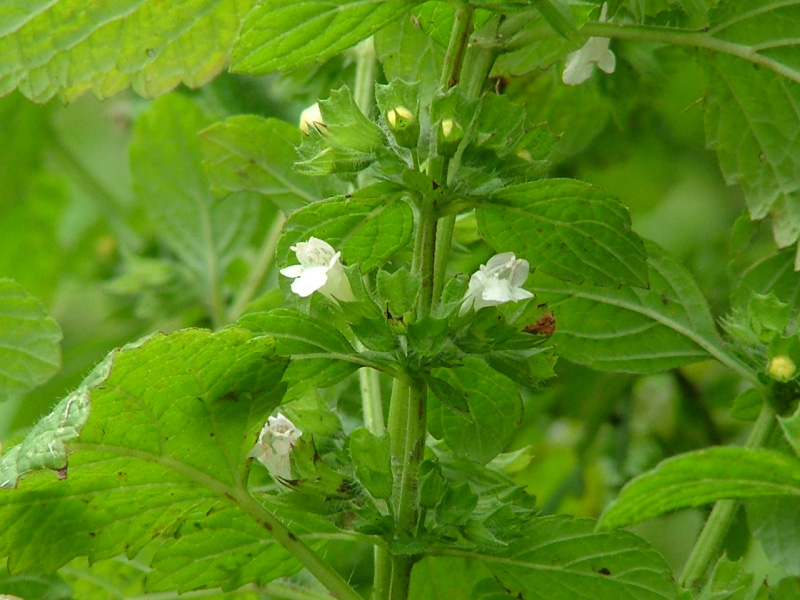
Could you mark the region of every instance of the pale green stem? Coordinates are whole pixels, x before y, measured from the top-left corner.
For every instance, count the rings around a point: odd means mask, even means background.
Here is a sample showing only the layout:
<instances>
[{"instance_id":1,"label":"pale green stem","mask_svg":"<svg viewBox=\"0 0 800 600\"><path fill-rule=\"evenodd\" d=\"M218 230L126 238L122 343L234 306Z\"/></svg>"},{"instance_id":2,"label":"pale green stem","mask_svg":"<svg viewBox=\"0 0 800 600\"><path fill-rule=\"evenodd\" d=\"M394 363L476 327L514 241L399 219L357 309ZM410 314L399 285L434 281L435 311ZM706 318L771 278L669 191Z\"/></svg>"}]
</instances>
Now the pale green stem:
<instances>
[{"instance_id":1,"label":"pale green stem","mask_svg":"<svg viewBox=\"0 0 800 600\"><path fill-rule=\"evenodd\" d=\"M688 589L699 586L712 563L716 558L723 540L732 523L740 504L738 500L721 500L716 503L697 540L692 550L679 580L681 586ZM766 401L764 406L750 433L744 445L748 448L755 448L763 446L768 440L776 425L776 420L772 409Z\"/></svg>"},{"instance_id":2,"label":"pale green stem","mask_svg":"<svg viewBox=\"0 0 800 600\"><path fill-rule=\"evenodd\" d=\"M382 436L385 432L385 426L380 387L379 371L365 367L359 370L359 379L362 398L362 405L364 422L366 429L376 436Z\"/></svg>"},{"instance_id":3,"label":"pale green stem","mask_svg":"<svg viewBox=\"0 0 800 600\"><path fill-rule=\"evenodd\" d=\"M274 220L267 234L248 277L228 312L228 322L234 322L241 316L249 302L254 298L261 286L273 262L278 241L285 221L285 215L280 211L275 214Z\"/></svg>"}]
</instances>

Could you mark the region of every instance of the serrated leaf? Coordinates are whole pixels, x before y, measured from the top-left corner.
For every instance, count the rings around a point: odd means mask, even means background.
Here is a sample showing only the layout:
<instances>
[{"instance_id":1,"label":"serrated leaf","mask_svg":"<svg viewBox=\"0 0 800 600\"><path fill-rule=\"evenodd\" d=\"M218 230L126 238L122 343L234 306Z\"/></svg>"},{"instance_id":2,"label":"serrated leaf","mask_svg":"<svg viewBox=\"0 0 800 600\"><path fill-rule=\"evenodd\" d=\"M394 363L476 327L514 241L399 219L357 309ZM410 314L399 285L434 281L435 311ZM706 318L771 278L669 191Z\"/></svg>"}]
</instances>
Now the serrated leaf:
<instances>
[{"instance_id":1,"label":"serrated leaf","mask_svg":"<svg viewBox=\"0 0 800 600\"><path fill-rule=\"evenodd\" d=\"M373 497L380 498L388 498L392 495L393 481L390 454L389 437L385 436L377 437L364 428L358 428L351 433L349 439L349 448L355 471L356 476Z\"/></svg>"},{"instance_id":2,"label":"serrated leaf","mask_svg":"<svg viewBox=\"0 0 800 600\"><path fill-rule=\"evenodd\" d=\"M789 576L800 576L800 547L797 543L800 532L800 498L785 498L772 498L749 502L747 506L747 518L753 535L760 543L765 553L773 563L785 570Z\"/></svg>"},{"instance_id":3,"label":"serrated leaf","mask_svg":"<svg viewBox=\"0 0 800 600\"><path fill-rule=\"evenodd\" d=\"M293 213L285 223L283 233L279 241L277 253L279 263L283 266L289 263L290 247L299 242L306 241L312 236L324 240L341 252L345 263L358 266L363 274L382 264L396 252L407 245L413 230L413 212L393 185L379 183L357 191L349 197L337 197L309 205Z\"/></svg>"},{"instance_id":4,"label":"serrated leaf","mask_svg":"<svg viewBox=\"0 0 800 600\"><path fill-rule=\"evenodd\" d=\"M791 416L787 417L778 416L778 421L783 431L785 438L792 446L796 454L800 457L800 407Z\"/></svg>"},{"instance_id":5,"label":"serrated leaf","mask_svg":"<svg viewBox=\"0 0 800 600\"><path fill-rule=\"evenodd\" d=\"M712 447L684 454L664 460L652 470L634 479L623 488L617 499L606 508L600 522L603 527L610 528L622 527L643 521L676 509L699 506L723 499L741 499L785 496L800 497L800 460L772 450L735 447Z\"/></svg>"},{"instance_id":6,"label":"serrated leaf","mask_svg":"<svg viewBox=\"0 0 800 600\"><path fill-rule=\"evenodd\" d=\"M511 251L528 260L533 268L557 278L580 283L585 280L602 285L612 286L624 284L647 288L648 278L644 248L638 236L631 231L630 217L624 206L606 192L595 186L574 180L548 179L506 187L492 197L475 211L480 232L492 248L499 252Z\"/></svg>"},{"instance_id":7,"label":"serrated leaf","mask_svg":"<svg viewBox=\"0 0 800 600\"><path fill-rule=\"evenodd\" d=\"M445 48L435 42L431 36L425 34L416 20L410 16L404 16L385 27L374 36L375 53L381 62L388 81L399 80L419 83L421 92L420 96L423 105L428 104L438 85L444 59ZM442 5L442 3L436 2L429 4Z\"/></svg>"},{"instance_id":8,"label":"serrated leaf","mask_svg":"<svg viewBox=\"0 0 800 600\"><path fill-rule=\"evenodd\" d=\"M794 243L800 234L800 185L796 176L800 166L800 85L800 61L796 48L800 41L796 24L800 18L800 5L796 2L775 2L771 0L755 0L751 2L724 2L712 16L709 35L730 46L731 54L747 57L758 64L747 64L740 58L726 54L706 52L700 55L705 70L707 82L705 121L708 145L717 151L722 171L728 183L742 185L751 216L757 220L772 215L774 236L780 248Z\"/></svg>"},{"instance_id":9,"label":"serrated leaf","mask_svg":"<svg viewBox=\"0 0 800 600\"><path fill-rule=\"evenodd\" d=\"M57 323L47 315L47 311L38 300L30 295L17 283L8 279L0 279L0 402L18 397L46 381L61 368L60 342L62 338L61 330Z\"/></svg>"},{"instance_id":10,"label":"serrated leaf","mask_svg":"<svg viewBox=\"0 0 800 600\"><path fill-rule=\"evenodd\" d=\"M305 385L323 387L334 384L356 370L361 365L354 360L356 355L355 350L339 331L326 323L290 309L277 309L266 313L253 313L245 315L239 320L238 325L261 335L272 336L277 342L277 353L293 358L284 376L285 380L293 383L301 382Z\"/></svg>"},{"instance_id":11,"label":"serrated leaf","mask_svg":"<svg viewBox=\"0 0 800 600\"><path fill-rule=\"evenodd\" d=\"M0 556L7 556L11 573L33 570L51 572L76 556L89 556L93 561L124 553L131 557L156 540L147 590L186 590L222 586L225 590L291 573L300 567L287 552L271 540L268 530L251 515L263 510L244 490L247 456L266 417L283 399L283 386L279 383L287 362L274 354L274 341L234 327L215 333L202 330L184 330L169 335L157 334L112 352L75 391L0 461L2 476L18 489L0 492L0 518L6 527L0 533ZM59 469L59 479L45 471L24 474L35 469Z\"/></svg>"},{"instance_id":12,"label":"serrated leaf","mask_svg":"<svg viewBox=\"0 0 800 600\"><path fill-rule=\"evenodd\" d=\"M331 1L303 0L288 3L283 0L267 0L256 7L247 15L233 52L233 70L253 74L265 74L277 69L286 70L314 62L322 62L371 35L387 24L399 18L414 6L414 2L395 0L335 0Z\"/></svg>"},{"instance_id":13,"label":"serrated leaf","mask_svg":"<svg viewBox=\"0 0 800 600\"><path fill-rule=\"evenodd\" d=\"M205 164L212 189L218 196L224 197L236 192L254 192L264 196L286 213L302 206L322 199L326 192L325 181L299 174L294 169L295 150L303 138L299 128L279 120L251 115L238 115L215 124L201 132L200 136Z\"/></svg>"},{"instance_id":14,"label":"serrated leaf","mask_svg":"<svg viewBox=\"0 0 800 600\"><path fill-rule=\"evenodd\" d=\"M468 357L463 360L463 366L437 371L436 376L446 384L436 386L435 392L448 395L445 402L431 402L429 420L430 429L437 437L441 437L456 454L484 464L505 449L522 417L522 402L514 383L476 358ZM453 407L467 408L460 410ZM456 394L453 398L448 394Z\"/></svg>"},{"instance_id":15,"label":"serrated leaf","mask_svg":"<svg viewBox=\"0 0 800 600\"><path fill-rule=\"evenodd\" d=\"M709 580L697 600L753 600L753 594L748 594L753 582L753 574L745 571L741 562L731 560L724 554L717 562Z\"/></svg>"},{"instance_id":16,"label":"serrated leaf","mask_svg":"<svg viewBox=\"0 0 800 600\"><path fill-rule=\"evenodd\" d=\"M510 545L507 551L494 554L479 552L464 553L465 557L476 559L484 565L513 597L521 597L527 600L551 600L555 598L568 598L572 600L595 600L599 598L614 598L618 600L675 600L677 595L670 568L659 555L640 538L628 532L596 532L594 520L556 516L533 519L525 528L523 537ZM441 558L443 564L449 559Z\"/></svg>"},{"instance_id":17,"label":"serrated leaf","mask_svg":"<svg viewBox=\"0 0 800 600\"><path fill-rule=\"evenodd\" d=\"M0 78L0 97L17 88L32 101L43 103L56 94L69 101L90 90L102 99L117 93L131 85L138 94L151 98L165 93L182 83L196 88L208 82L225 67L234 39L246 14L254 4L254 0L180 0L166 3L131 0L87 4L79 0L59 0L53 1L27 0L0 8Z\"/></svg>"},{"instance_id":18,"label":"serrated leaf","mask_svg":"<svg viewBox=\"0 0 800 600\"><path fill-rule=\"evenodd\" d=\"M255 197L243 194L220 201L214 200L202 163L202 153L197 134L209 124L201 110L191 100L171 94L158 100L136 122L131 148L131 166L134 177L134 188L162 242L177 256L195 283L198 298L214 311L226 269L238 250L248 242L257 224L259 204Z\"/></svg>"},{"instance_id":19,"label":"serrated leaf","mask_svg":"<svg viewBox=\"0 0 800 600\"><path fill-rule=\"evenodd\" d=\"M660 371L714 357L730 365L735 362L726 349L717 331L705 298L689 272L652 242L647 242L650 289L623 287L617 289L586 284L578 285L562 282L537 272L532 275L532 286L539 300L546 302L556 317L557 327L552 339L563 357L599 370L644 373Z\"/></svg>"}]
</instances>

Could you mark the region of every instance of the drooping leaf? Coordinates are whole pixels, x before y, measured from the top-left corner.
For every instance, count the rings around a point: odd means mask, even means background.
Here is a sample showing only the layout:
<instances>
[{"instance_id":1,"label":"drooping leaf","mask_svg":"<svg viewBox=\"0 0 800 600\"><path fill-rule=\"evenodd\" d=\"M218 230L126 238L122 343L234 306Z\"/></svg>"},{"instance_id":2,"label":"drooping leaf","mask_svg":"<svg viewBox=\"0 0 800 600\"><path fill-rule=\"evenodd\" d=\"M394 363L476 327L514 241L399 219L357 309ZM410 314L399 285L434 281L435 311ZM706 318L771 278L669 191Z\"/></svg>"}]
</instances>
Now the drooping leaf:
<instances>
[{"instance_id":1,"label":"drooping leaf","mask_svg":"<svg viewBox=\"0 0 800 600\"><path fill-rule=\"evenodd\" d=\"M253 313L243 316L239 321L239 325L253 332L274 337L277 342L277 353L293 358L283 378L289 382L324 387L336 383L354 371L360 366L354 359L356 353L350 344L338 330L326 323L293 310L285 309L277 309L267 313Z\"/></svg>"},{"instance_id":2,"label":"drooping leaf","mask_svg":"<svg viewBox=\"0 0 800 600\"><path fill-rule=\"evenodd\" d=\"M414 6L415 2L396 0L383 1L375 0L337 0L324 2L319 0L302 0L287 3L283 0L267 0L256 7L247 15L233 52L233 70L253 74L265 74L278 69L287 70L316 61L322 62L371 35L387 24L399 18Z\"/></svg>"},{"instance_id":3,"label":"drooping leaf","mask_svg":"<svg viewBox=\"0 0 800 600\"><path fill-rule=\"evenodd\" d=\"M794 497L782 497L754 501L747 504L747 519L754 537L760 542L761 546L766 554L774 564L784 569L789 576L800 576L800 548L796 542L800 534L800 498Z\"/></svg>"},{"instance_id":4,"label":"drooping leaf","mask_svg":"<svg viewBox=\"0 0 800 600\"><path fill-rule=\"evenodd\" d=\"M201 132L202 151L212 189L218 196L227 196L234 192L247 191L263 195L286 213L307 204L324 198L324 180L305 176L294 171L295 149L300 143L302 135L298 127L276 119L266 119L253 115L238 115L215 124Z\"/></svg>"},{"instance_id":5,"label":"drooping leaf","mask_svg":"<svg viewBox=\"0 0 800 600\"><path fill-rule=\"evenodd\" d=\"M800 18L800 5L794 2L775 2L771 0L755 0L751 2L724 1L712 16L709 35L730 46L730 54L749 58L755 65L728 54L705 52L700 55L705 71L707 82L705 121L708 145L717 151L722 170L728 183L742 185L751 216L757 220L772 215L775 240L781 248L793 244L800 234L800 189L796 175L800 167L800 87L800 59L797 52L798 36L796 24Z\"/></svg>"},{"instance_id":6,"label":"drooping leaf","mask_svg":"<svg viewBox=\"0 0 800 600\"><path fill-rule=\"evenodd\" d=\"M615 598L619 600L675 600L677 595L670 568L659 555L640 538L625 531L605 532L595 531L595 521L557 516L533 519L525 529L523 537L509 546L508 550L494 554L479 552L464 552L456 555L480 561L503 586L511 598L520 597L526 600L551 600L555 598L568 598L578 600L595 600L599 598ZM437 569L447 569L454 559L442 557L436 559Z\"/></svg>"},{"instance_id":7,"label":"drooping leaf","mask_svg":"<svg viewBox=\"0 0 800 600\"><path fill-rule=\"evenodd\" d=\"M608 528L627 526L681 508L700 506L723 499L736 499L782 497L800 498L800 460L772 450L737 447L711 447L667 459L652 470L634 479L625 486L616 500L607 507L601 519L601 525Z\"/></svg>"},{"instance_id":8,"label":"drooping leaf","mask_svg":"<svg viewBox=\"0 0 800 600\"><path fill-rule=\"evenodd\" d=\"M0 97L17 88L32 101L43 103L58 93L63 99L71 100L88 91L104 98L120 92L130 84L138 94L151 98L165 93L182 83L195 88L207 83L225 67L235 37L246 14L255 3L251 0L180 0L166 3L128 0L87 4L80 0L28 1L0 6Z\"/></svg>"},{"instance_id":9,"label":"drooping leaf","mask_svg":"<svg viewBox=\"0 0 800 600\"><path fill-rule=\"evenodd\" d=\"M60 343L62 336L60 326L46 314L47 312L38 300L30 295L16 282L6 279L0 279L0 402L18 397L46 381L60 369L61 363Z\"/></svg>"},{"instance_id":10,"label":"drooping leaf","mask_svg":"<svg viewBox=\"0 0 800 600\"><path fill-rule=\"evenodd\" d=\"M554 314L557 326L552 339L561 355L571 360L601 370L646 373L672 368L713 357L730 365L735 362L726 349L716 329L706 301L696 283L688 271L652 242L647 242L650 289L623 287L618 289L596 286L589 283L578 285L560 281L536 272L532 276L532 285L540 301L546 301Z\"/></svg>"},{"instance_id":11,"label":"drooping leaf","mask_svg":"<svg viewBox=\"0 0 800 600\"><path fill-rule=\"evenodd\" d=\"M351 265L357 264L364 273L382 264L396 252L406 246L413 230L413 214L411 208L402 198L401 194L391 184L379 183L360 190L347 197L338 197L308 205L292 214L284 226L284 232L278 244L277 257L281 265L288 265L291 246L299 242L306 241L312 236L324 240L341 252L344 262Z\"/></svg>"},{"instance_id":12,"label":"drooping leaf","mask_svg":"<svg viewBox=\"0 0 800 600\"><path fill-rule=\"evenodd\" d=\"M255 196L242 194L219 201L214 199L202 163L202 153L197 133L209 124L200 109L188 99L173 95L158 99L137 121L131 148L131 161L135 190L162 242L176 255L194 282L199 298L213 311L222 293L221 288L227 266L241 247L248 242L256 226L259 204Z\"/></svg>"},{"instance_id":13,"label":"drooping leaf","mask_svg":"<svg viewBox=\"0 0 800 600\"><path fill-rule=\"evenodd\" d=\"M463 359L463 366L440 370L435 375L448 385L436 385L433 391L443 396L440 402L431 402L429 420L429 425L435 436L443 438L449 447L457 454L483 464L487 462L504 450L522 417L522 403L516 387L512 381L489 367L479 359L468 357Z\"/></svg>"},{"instance_id":14,"label":"drooping leaf","mask_svg":"<svg viewBox=\"0 0 800 600\"><path fill-rule=\"evenodd\" d=\"M275 355L273 339L253 336L244 329L231 328L215 333L202 330L183 330L170 335L157 334L112 352L74 392L61 401L21 444L10 449L0 460L0 478L8 489L0 490L0 517L5 525L0 534L0 556L7 556L11 573L30 571L51 572L76 556L106 559L124 552L131 558L146 546L156 543L146 589L184 591L222 586L226 590L292 573L300 567L252 515L264 510L244 491L247 457L267 416L283 399L283 386L279 383L287 361ZM59 477L44 469L57 469Z\"/></svg>"},{"instance_id":15,"label":"drooping leaf","mask_svg":"<svg viewBox=\"0 0 800 600\"><path fill-rule=\"evenodd\" d=\"M630 217L624 206L606 192L592 185L574 180L548 179L506 187L494 195L476 211L478 226L483 237L498 252L512 251L529 261L532 267L553 277L579 283L585 280L602 285L611 286L625 284L645 288L648 284L646 257L641 240L630 230Z\"/></svg>"}]
</instances>

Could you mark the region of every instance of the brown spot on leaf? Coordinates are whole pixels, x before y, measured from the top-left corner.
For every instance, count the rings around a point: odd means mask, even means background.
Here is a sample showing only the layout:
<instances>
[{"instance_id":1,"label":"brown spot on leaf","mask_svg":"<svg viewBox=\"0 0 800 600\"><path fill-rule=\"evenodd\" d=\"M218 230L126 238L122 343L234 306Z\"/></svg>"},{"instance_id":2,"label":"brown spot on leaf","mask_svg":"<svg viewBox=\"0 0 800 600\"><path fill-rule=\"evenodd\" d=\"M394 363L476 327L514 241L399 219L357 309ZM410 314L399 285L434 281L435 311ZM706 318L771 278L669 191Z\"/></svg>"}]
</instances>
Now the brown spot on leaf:
<instances>
[{"instance_id":1,"label":"brown spot on leaf","mask_svg":"<svg viewBox=\"0 0 800 600\"><path fill-rule=\"evenodd\" d=\"M62 467L64 468L57 469L56 472L57 476L59 480L63 480L67 478L67 467Z\"/></svg>"},{"instance_id":2,"label":"brown spot on leaf","mask_svg":"<svg viewBox=\"0 0 800 600\"><path fill-rule=\"evenodd\" d=\"M541 334L549 337L556 331L556 321L553 312L547 312L539 318L536 322L525 327L523 331L530 334Z\"/></svg>"},{"instance_id":3,"label":"brown spot on leaf","mask_svg":"<svg viewBox=\"0 0 800 600\"><path fill-rule=\"evenodd\" d=\"M611 574L610 570L607 568L604 567L600 569L597 572L603 575L610 576Z\"/></svg>"}]
</instances>

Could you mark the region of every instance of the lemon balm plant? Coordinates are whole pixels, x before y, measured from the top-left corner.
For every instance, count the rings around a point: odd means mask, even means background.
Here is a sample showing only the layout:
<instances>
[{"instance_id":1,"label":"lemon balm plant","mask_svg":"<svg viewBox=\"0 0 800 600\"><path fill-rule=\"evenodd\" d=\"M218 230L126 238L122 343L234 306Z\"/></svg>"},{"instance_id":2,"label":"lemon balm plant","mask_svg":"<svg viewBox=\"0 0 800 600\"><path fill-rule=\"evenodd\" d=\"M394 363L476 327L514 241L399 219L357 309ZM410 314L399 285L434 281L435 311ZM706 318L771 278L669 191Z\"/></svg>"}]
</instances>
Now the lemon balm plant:
<instances>
[{"instance_id":1,"label":"lemon balm plant","mask_svg":"<svg viewBox=\"0 0 800 600\"><path fill-rule=\"evenodd\" d=\"M485 599L782 599L797 598L800 556L797 281L794 245L800 232L800 2L772 0L591 2L558 0L441 2L188 0L174 3L61 1L0 6L0 88L42 103L55 95L68 102L88 91L105 99L128 87L153 101L136 116L130 150L132 185L159 254L127 246L125 284L153 314L183 309L193 327L169 327L113 349L49 414L5 446L0 461L0 592L20 598L236 597L402 600L447 597ZM610 193L556 169L600 133L602 111L630 112L647 65L660 64L660 49L701 65L706 135L727 181L742 187L751 219L771 217L774 240L763 241L750 218L742 217L730 237L733 286L728 315L716 322L694 276L664 249L634 233L627 208ZM581 364L603 373L653 374L711 360L737 382L724 408L751 426L743 444L714 445L674 455L629 481L596 519L555 513L559 503L537 504L540 483L518 475L532 460L523 433L537 424L524 416L546 398L558 357L567 363L556 380L580 376ZM19 398L58 371L60 327L19 284L3 279L0 283L0 383L5 401ZM215 110L220 98L172 88L206 86L227 64L274 104L280 89L291 105L273 113L299 115L298 96L311 101L298 126L283 119ZM714 505L679 570L627 527L679 509ZM754 563L723 554L742 509L772 571L769 586ZM584 424L596 433L609 412Z\"/></svg>"}]
</instances>

